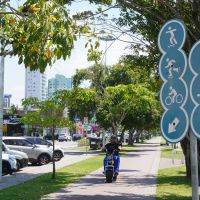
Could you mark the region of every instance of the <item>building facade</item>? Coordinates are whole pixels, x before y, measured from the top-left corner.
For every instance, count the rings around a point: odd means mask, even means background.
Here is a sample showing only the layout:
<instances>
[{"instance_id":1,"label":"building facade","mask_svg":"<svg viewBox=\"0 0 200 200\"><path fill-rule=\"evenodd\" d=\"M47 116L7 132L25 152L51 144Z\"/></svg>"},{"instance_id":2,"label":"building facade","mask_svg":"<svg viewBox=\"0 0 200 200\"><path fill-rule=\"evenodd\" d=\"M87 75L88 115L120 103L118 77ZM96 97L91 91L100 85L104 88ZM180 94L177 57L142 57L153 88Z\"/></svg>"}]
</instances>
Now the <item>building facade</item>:
<instances>
[{"instance_id":1,"label":"building facade","mask_svg":"<svg viewBox=\"0 0 200 200\"><path fill-rule=\"evenodd\" d=\"M28 69L27 67L25 73L25 98L35 97L42 101L46 100L47 98L47 78L45 73L40 73L40 71L38 70L34 71L30 71L29 67Z\"/></svg>"},{"instance_id":2,"label":"building facade","mask_svg":"<svg viewBox=\"0 0 200 200\"><path fill-rule=\"evenodd\" d=\"M49 98L53 96L52 95L57 91L62 90L68 90L72 89L72 80L71 78L67 78L63 75L57 74L56 73L55 78L49 79L48 82L48 96Z\"/></svg>"},{"instance_id":3,"label":"building facade","mask_svg":"<svg viewBox=\"0 0 200 200\"><path fill-rule=\"evenodd\" d=\"M11 101L10 100L12 96L11 94L5 94L4 97L3 108L10 108L11 104Z\"/></svg>"}]
</instances>

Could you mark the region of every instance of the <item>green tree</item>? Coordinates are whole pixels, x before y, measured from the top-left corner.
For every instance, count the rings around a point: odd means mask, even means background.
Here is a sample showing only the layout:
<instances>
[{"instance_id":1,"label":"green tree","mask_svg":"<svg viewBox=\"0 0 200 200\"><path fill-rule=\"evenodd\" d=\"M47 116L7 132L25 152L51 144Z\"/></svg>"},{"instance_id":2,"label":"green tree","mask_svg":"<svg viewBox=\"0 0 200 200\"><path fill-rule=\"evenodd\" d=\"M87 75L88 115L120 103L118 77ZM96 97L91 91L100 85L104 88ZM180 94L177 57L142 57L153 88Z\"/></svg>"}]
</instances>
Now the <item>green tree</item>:
<instances>
[{"instance_id":1,"label":"green tree","mask_svg":"<svg viewBox=\"0 0 200 200\"><path fill-rule=\"evenodd\" d=\"M54 101L54 99L50 99L45 101L39 101L39 100L35 98L32 98L28 99L24 99L22 103L22 105L26 107L30 107L34 108L34 111L30 112L29 112L23 116L20 120L22 123L32 125L37 125L41 126L45 128L49 128L51 129L53 145L53 168L52 177L54 180L56 171L55 168L54 152L55 146L55 139L54 141L55 132L56 128L65 127L70 123L63 115L64 108L62 104L58 101Z\"/></svg>"},{"instance_id":2,"label":"green tree","mask_svg":"<svg viewBox=\"0 0 200 200\"><path fill-rule=\"evenodd\" d=\"M181 0L175 1L171 0L167 1L136 0L137 1L127 0L117 0L118 5L121 9L121 17L117 20L118 26L124 26L128 27L129 32L133 35L139 34L143 41L146 41L138 44L132 43L131 48L137 51L137 52L142 51L146 53L146 57L151 68L153 68L158 72L157 68L160 57L161 56L157 45L157 39L159 31L163 24L167 21L172 18L176 18L182 20L186 24L187 32L187 38L184 49L188 55L190 50L194 43L200 39L200 30L199 25L200 11L200 5L199 1L187 1ZM185 156L186 164L186 172L188 177L191 176L190 151L190 145L189 132L187 136L181 141L181 145ZM200 143L198 140L198 152L200 152ZM200 158L198 158L198 159L200 163ZM141 62L141 59L138 60Z\"/></svg>"},{"instance_id":3,"label":"green tree","mask_svg":"<svg viewBox=\"0 0 200 200\"><path fill-rule=\"evenodd\" d=\"M13 105L11 105L7 112L7 114L18 114L18 110L16 105L15 107L14 103Z\"/></svg>"},{"instance_id":4,"label":"green tree","mask_svg":"<svg viewBox=\"0 0 200 200\"><path fill-rule=\"evenodd\" d=\"M149 131L153 129L155 129L159 127L159 123L161 111L161 109L158 101L156 100L155 93L153 92L143 85L139 84L135 84L137 85L130 85L129 88L133 92L134 90L134 95L132 98L132 103L130 104L129 111L126 116L122 122L123 129L129 131L129 140L128 142L131 146L133 143L133 134L136 130L137 134L137 135L143 131Z\"/></svg>"},{"instance_id":5,"label":"green tree","mask_svg":"<svg viewBox=\"0 0 200 200\"><path fill-rule=\"evenodd\" d=\"M93 115L96 109L96 93L94 89L93 89L73 88L73 89L69 91L65 90L59 91L55 94L53 98L57 101L61 102L63 106L63 107L67 107L69 112L69 116L71 121L74 121L74 116L77 114L80 119L84 119L82 118L87 117L91 118Z\"/></svg>"}]
</instances>

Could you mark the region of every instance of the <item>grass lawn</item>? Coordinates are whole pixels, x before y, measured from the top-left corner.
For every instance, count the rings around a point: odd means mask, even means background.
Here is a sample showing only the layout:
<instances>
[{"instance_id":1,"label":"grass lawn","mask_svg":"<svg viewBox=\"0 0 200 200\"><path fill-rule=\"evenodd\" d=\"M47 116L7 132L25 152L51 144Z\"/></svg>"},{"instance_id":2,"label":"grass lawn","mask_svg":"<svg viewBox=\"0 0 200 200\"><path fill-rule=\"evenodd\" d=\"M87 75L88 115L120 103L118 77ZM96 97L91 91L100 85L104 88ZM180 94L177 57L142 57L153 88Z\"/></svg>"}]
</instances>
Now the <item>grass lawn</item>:
<instances>
[{"instance_id":1,"label":"grass lawn","mask_svg":"<svg viewBox=\"0 0 200 200\"><path fill-rule=\"evenodd\" d=\"M191 184L190 180L185 177L185 167L174 167L176 168L163 169L159 170L158 175L157 183L156 200L191 200L192 198L192 192L190 184Z\"/></svg>"},{"instance_id":2,"label":"grass lawn","mask_svg":"<svg viewBox=\"0 0 200 200\"><path fill-rule=\"evenodd\" d=\"M161 152L161 158L170 158L171 160L172 156L172 146L164 146L162 147L161 148L162 151ZM181 148L177 148L179 149L175 149L175 157L173 158L180 160L181 160L182 155L182 151Z\"/></svg>"},{"instance_id":3,"label":"grass lawn","mask_svg":"<svg viewBox=\"0 0 200 200\"><path fill-rule=\"evenodd\" d=\"M84 176L96 170L101 167L102 167L103 157L104 156L100 155L88 159L65 167L56 171L56 179L51 179L51 173L48 173L34 179L30 180L18 185L10 187L6 189L0 190L0 199L5 200L36 200L40 199L43 195L51 193L56 191L64 187L68 184L72 183Z\"/></svg>"}]
</instances>

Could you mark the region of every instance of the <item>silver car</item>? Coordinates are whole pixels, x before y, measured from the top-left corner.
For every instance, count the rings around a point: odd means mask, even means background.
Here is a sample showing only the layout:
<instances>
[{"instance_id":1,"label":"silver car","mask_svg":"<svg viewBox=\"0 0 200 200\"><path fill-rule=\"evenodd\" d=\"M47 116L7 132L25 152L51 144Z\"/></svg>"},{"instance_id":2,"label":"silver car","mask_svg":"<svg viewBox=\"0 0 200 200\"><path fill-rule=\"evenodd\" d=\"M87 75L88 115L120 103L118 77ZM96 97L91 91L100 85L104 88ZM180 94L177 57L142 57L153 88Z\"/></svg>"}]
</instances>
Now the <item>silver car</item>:
<instances>
[{"instance_id":1,"label":"silver car","mask_svg":"<svg viewBox=\"0 0 200 200\"><path fill-rule=\"evenodd\" d=\"M53 152L53 147L52 143L44 139L39 137L26 136L23 138L27 139L30 142L38 146L41 146L46 147L52 150ZM64 151L60 146L56 145L55 144L54 155L54 160L57 161L61 160L62 157L64 157Z\"/></svg>"},{"instance_id":2,"label":"silver car","mask_svg":"<svg viewBox=\"0 0 200 200\"><path fill-rule=\"evenodd\" d=\"M17 163L17 171L19 171L19 169L24 167L28 166L28 157L26 153L20 151L12 150L7 147L3 141L2 146L2 151L5 153L15 156Z\"/></svg>"},{"instance_id":3,"label":"silver car","mask_svg":"<svg viewBox=\"0 0 200 200\"><path fill-rule=\"evenodd\" d=\"M22 137L3 137L3 142L12 150L16 150L21 151L27 154L30 162L33 164L35 164L37 163L41 165L48 164L51 160L52 162L53 151L47 148L44 148L40 146L35 145L30 142L24 138Z\"/></svg>"}]
</instances>

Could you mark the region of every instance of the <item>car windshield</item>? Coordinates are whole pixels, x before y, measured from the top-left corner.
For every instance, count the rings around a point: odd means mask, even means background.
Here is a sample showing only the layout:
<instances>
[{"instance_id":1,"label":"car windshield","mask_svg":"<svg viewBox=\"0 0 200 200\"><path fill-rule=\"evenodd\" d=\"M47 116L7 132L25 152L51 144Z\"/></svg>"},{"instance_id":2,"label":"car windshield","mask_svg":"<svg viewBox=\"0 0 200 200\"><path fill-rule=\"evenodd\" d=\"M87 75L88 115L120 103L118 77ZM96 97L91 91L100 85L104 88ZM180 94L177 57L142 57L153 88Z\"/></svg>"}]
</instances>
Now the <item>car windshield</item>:
<instances>
[{"instance_id":1,"label":"car windshield","mask_svg":"<svg viewBox=\"0 0 200 200\"><path fill-rule=\"evenodd\" d=\"M58 136L63 136L68 135L64 133L63 133Z\"/></svg>"},{"instance_id":2,"label":"car windshield","mask_svg":"<svg viewBox=\"0 0 200 200\"><path fill-rule=\"evenodd\" d=\"M27 139L27 140L35 144L44 145L51 145L51 143L41 138L37 137L33 138L35 137L30 137L25 139Z\"/></svg>"}]
</instances>

